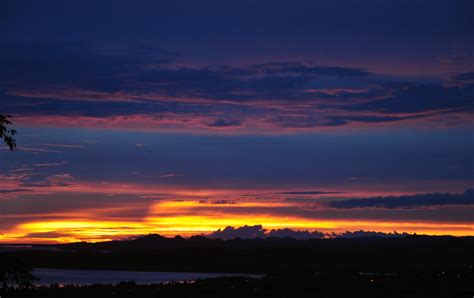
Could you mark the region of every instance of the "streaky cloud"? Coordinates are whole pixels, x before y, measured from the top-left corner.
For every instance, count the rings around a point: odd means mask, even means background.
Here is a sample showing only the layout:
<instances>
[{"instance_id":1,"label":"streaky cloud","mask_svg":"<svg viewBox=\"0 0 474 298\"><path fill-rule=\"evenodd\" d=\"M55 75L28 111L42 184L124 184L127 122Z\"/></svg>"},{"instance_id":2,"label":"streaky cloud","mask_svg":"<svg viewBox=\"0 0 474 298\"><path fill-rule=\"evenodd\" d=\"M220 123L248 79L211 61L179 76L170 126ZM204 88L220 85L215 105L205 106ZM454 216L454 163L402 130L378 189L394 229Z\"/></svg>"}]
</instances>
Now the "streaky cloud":
<instances>
[{"instance_id":1,"label":"streaky cloud","mask_svg":"<svg viewBox=\"0 0 474 298\"><path fill-rule=\"evenodd\" d=\"M472 103L472 72L459 73L451 77L450 83L436 82L429 83L412 79L386 78L367 69L341 65L318 65L313 63L276 61L277 62L233 65L189 65L176 62L177 56L164 51L154 51L152 55L137 49L129 49L125 51L105 51L89 45L65 43L32 42L28 43L3 43L0 50L2 67L0 77L4 83L1 93L3 107L15 115L20 122L29 125L65 127L74 126L94 128L103 126L108 129L209 131L276 132L301 132L355 126L399 125L404 123L430 126L434 123L446 126L472 124L472 114L474 110Z\"/></svg>"},{"instance_id":2,"label":"streaky cloud","mask_svg":"<svg viewBox=\"0 0 474 298\"><path fill-rule=\"evenodd\" d=\"M344 192L323 191L322 191L314 190L310 191L296 191L280 192L276 194L293 195L315 195L334 194L343 194Z\"/></svg>"}]
</instances>

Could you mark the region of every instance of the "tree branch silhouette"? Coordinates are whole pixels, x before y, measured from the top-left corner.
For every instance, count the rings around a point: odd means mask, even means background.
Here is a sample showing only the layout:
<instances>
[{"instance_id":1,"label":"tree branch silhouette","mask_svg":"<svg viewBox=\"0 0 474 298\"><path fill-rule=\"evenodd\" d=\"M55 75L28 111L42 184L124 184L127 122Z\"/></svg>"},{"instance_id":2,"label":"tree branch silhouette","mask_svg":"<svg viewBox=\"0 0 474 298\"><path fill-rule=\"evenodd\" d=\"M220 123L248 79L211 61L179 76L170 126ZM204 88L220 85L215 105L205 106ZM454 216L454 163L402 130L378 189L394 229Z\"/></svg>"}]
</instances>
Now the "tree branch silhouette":
<instances>
[{"instance_id":1,"label":"tree branch silhouette","mask_svg":"<svg viewBox=\"0 0 474 298\"><path fill-rule=\"evenodd\" d=\"M28 288L34 287L33 283L36 279L31 273L31 268L24 264L19 260L0 252L0 284L2 287L0 293L0 297L5 297L9 287ZM10 115L4 115L0 114L0 139L3 139L5 144L12 150L16 148L16 142L14 138L16 130L10 127L12 124Z\"/></svg>"},{"instance_id":2,"label":"tree branch silhouette","mask_svg":"<svg viewBox=\"0 0 474 298\"><path fill-rule=\"evenodd\" d=\"M0 139L3 139L5 144L12 150L16 148L16 142L14 138L14 137L17 132L15 129L9 127L12 125L12 124L10 115L4 115L0 114Z\"/></svg>"}]
</instances>

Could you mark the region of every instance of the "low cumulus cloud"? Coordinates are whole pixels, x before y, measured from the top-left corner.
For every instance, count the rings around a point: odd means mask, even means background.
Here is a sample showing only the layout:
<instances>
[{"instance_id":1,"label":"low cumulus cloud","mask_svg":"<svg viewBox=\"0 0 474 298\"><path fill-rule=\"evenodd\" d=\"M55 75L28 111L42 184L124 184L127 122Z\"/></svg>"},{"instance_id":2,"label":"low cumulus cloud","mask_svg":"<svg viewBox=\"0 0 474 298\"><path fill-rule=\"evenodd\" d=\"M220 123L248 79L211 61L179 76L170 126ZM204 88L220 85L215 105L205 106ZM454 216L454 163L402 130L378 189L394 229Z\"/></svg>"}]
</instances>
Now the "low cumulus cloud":
<instances>
[{"instance_id":1,"label":"low cumulus cloud","mask_svg":"<svg viewBox=\"0 0 474 298\"><path fill-rule=\"evenodd\" d=\"M275 229L267 230L261 225L248 226L246 225L241 227L236 227L228 226L223 229L219 229L208 235L208 237L226 240L230 240L238 238L245 239L252 239L259 238L263 239L275 237L278 238L291 238L299 240L330 238L348 238L371 237L404 237L410 234L405 233L397 233L395 230L393 233L389 233L370 231L365 231L361 230L357 231L347 231L339 233L331 232L333 233L326 233L318 231L296 230L287 228L281 229Z\"/></svg>"},{"instance_id":2,"label":"low cumulus cloud","mask_svg":"<svg viewBox=\"0 0 474 298\"><path fill-rule=\"evenodd\" d=\"M395 232L397 231L386 233L382 232L370 231L366 231L360 230L358 231L348 231L340 233L331 233L326 235L330 238L350 238L371 237L393 238L401 238L410 235L410 234L403 232L405 233L401 233Z\"/></svg>"},{"instance_id":3,"label":"low cumulus cloud","mask_svg":"<svg viewBox=\"0 0 474 298\"><path fill-rule=\"evenodd\" d=\"M227 227L223 229L219 229L208 236L211 238L217 238L226 240L231 239L240 238L244 239L265 238L266 236L266 230L261 225L249 226L245 225L245 226L235 228L231 226L227 226Z\"/></svg>"},{"instance_id":4,"label":"low cumulus cloud","mask_svg":"<svg viewBox=\"0 0 474 298\"><path fill-rule=\"evenodd\" d=\"M421 194L397 196L384 196L365 198L352 199L324 202L320 203L320 206L339 209L368 208L383 208L387 209L406 208L451 205L474 205L474 189L469 189L462 193L457 193L453 194L449 193L435 193Z\"/></svg>"}]
</instances>

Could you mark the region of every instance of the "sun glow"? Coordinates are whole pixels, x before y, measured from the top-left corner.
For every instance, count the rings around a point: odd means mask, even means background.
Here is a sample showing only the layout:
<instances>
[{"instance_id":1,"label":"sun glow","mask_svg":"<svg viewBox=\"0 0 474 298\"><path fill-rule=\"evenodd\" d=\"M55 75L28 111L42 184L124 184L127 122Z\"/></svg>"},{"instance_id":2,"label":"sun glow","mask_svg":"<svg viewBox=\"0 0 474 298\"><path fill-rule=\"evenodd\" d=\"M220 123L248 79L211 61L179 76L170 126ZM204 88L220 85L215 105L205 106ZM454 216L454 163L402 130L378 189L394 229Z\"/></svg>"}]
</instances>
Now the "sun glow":
<instances>
[{"instance_id":1,"label":"sun glow","mask_svg":"<svg viewBox=\"0 0 474 298\"><path fill-rule=\"evenodd\" d=\"M131 219L119 220L115 218L109 218L98 220L91 212L85 213L80 217L51 220L40 220L28 221L17 225L0 235L0 241L4 243L35 243L88 241L93 242L128 238L134 236L152 233L156 233L166 236L207 234L227 226L261 225L267 229L280 229L285 228L327 232L339 232L361 230L387 232L393 231L435 235L474 235L474 226L470 223L407 222L366 220L314 219L295 216L280 216L266 212L249 214L244 212L246 207L257 208L261 207L264 203L260 202L250 202L242 204L217 204L195 201L164 201L152 205L147 216L141 219ZM275 202L273 207L287 204ZM265 203L265 207L269 206Z\"/></svg>"},{"instance_id":2,"label":"sun glow","mask_svg":"<svg viewBox=\"0 0 474 298\"><path fill-rule=\"evenodd\" d=\"M166 192L153 189L121 186L120 190L126 189L125 195L132 194L139 196L139 200L97 200L95 205L86 209L76 208L40 214L32 213L2 215L0 223L16 222L3 228L0 235L0 243L59 243L83 241L94 242L128 238L151 233L155 233L167 236L182 236L205 235L228 226L239 227L246 225L261 225L267 230L287 228L297 230L319 231L326 233L352 231L401 232L436 235L474 236L474 225L471 221L463 222L439 221L403 218L389 219L379 215L373 218L364 217L365 213L358 217L360 210L337 210L318 205L320 198L301 196L295 199L287 199L286 195L289 191L275 190L238 192L234 190L173 190ZM104 188L98 188L102 191L96 194L98 198L104 198L104 192L117 193L117 185L108 185ZM86 197L91 195L92 190L89 185L84 192L79 192ZM388 211L369 210L371 216ZM418 212L427 212L432 209L418 209ZM67 193L64 198L72 199L71 194ZM357 196L368 196L364 192Z\"/></svg>"}]
</instances>

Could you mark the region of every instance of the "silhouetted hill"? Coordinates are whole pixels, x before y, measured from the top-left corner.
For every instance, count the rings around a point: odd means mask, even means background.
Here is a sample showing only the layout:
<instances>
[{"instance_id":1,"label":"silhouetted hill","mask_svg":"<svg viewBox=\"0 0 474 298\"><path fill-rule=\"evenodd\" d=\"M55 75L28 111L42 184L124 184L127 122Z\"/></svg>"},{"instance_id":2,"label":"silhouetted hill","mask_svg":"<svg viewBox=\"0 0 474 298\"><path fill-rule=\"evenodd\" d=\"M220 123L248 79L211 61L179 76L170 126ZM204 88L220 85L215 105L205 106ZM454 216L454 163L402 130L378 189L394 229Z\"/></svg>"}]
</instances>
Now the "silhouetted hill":
<instances>
[{"instance_id":1,"label":"silhouetted hill","mask_svg":"<svg viewBox=\"0 0 474 298\"><path fill-rule=\"evenodd\" d=\"M157 235L147 235L133 240L104 242L100 243L78 243L57 245L58 251L24 251L10 252L34 267L76 269L142 270L151 271L233 272L252 273L307 272L456 272L474 265L474 237L428 236L408 236L400 238L386 238L374 237L297 240L288 238L246 239L220 240L197 236L186 239L180 237L168 238Z\"/></svg>"},{"instance_id":2,"label":"silhouetted hill","mask_svg":"<svg viewBox=\"0 0 474 298\"><path fill-rule=\"evenodd\" d=\"M299 240L287 237L271 237L264 239L259 238L247 239L235 238L231 240L213 239L202 236L193 236L187 239L180 236L169 238L156 234L151 234L128 240L122 240L93 243L82 242L56 245L57 249L71 251L104 251L108 252L129 251L148 251L168 249L187 248L215 248L238 249L261 248L282 248L284 247L315 248L323 250L358 250L368 248L409 248L417 250L433 249L434 246L448 249L452 244L463 245L472 245L474 241L474 237L433 236L419 235L407 235L403 237L395 238L386 238L374 236L351 238L340 238Z\"/></svg>"}]
</instances>

